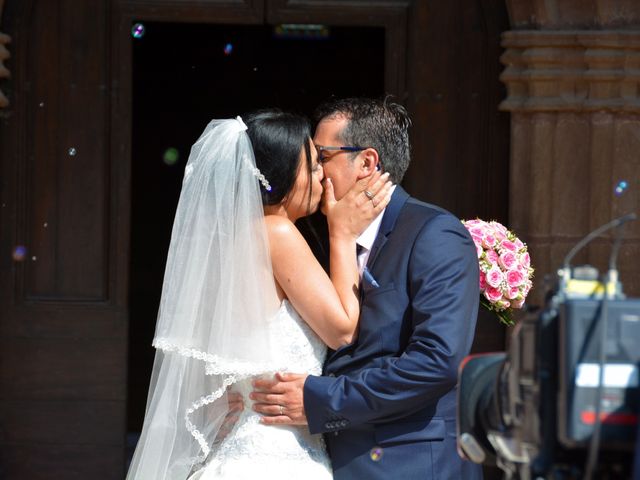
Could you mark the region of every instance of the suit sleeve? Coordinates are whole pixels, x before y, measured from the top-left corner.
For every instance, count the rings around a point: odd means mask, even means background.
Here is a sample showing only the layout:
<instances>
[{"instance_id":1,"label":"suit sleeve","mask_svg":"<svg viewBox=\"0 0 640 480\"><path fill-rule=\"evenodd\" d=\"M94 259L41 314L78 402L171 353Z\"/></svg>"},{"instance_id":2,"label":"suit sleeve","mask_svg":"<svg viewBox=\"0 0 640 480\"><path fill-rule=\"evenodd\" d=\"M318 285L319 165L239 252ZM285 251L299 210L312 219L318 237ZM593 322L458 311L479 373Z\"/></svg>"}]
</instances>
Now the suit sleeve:
<instances>
[{"instance_id":1,"label":"suit sleeve","mask_svg":"<svg viewBox=\"0 0 640 480\"><path fill-rule=\"evenodd\" d=\"M333 431L366 423L386 423L409 415L436 401L456 385L458 365L470 349L474 334L479 300L478 262L473 241L460 221L451 215L442 214L432 218L423 226L411 248L408 285L413 330L404 352L398 357L385 358L383 366L361 370L356 376L323 377L309 375L304 386L304 405L311 433Z\"/></svg>"}]
</instances>

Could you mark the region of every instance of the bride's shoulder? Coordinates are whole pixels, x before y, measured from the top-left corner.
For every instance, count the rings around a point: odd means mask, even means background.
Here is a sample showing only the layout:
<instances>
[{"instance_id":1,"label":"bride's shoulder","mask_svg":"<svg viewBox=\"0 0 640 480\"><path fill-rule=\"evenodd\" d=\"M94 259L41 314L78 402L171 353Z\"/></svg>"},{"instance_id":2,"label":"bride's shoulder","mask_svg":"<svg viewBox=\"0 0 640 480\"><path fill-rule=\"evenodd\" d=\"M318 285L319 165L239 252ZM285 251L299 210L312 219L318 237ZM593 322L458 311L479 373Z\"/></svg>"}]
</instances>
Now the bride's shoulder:
<instances>
[{"instance_id":1,"label":"bride's shoulder","mask_svg":"<svg viewBox=\"0 0 640 480\"><path fill-rule=\"evenodd\" d=\"M265 222L268 235L271 241L275 240L284 243L294 242L296 243L301 240L305 241L296 226L287 218L277 215L265 215Z\"/></svg>"}]
</instances>

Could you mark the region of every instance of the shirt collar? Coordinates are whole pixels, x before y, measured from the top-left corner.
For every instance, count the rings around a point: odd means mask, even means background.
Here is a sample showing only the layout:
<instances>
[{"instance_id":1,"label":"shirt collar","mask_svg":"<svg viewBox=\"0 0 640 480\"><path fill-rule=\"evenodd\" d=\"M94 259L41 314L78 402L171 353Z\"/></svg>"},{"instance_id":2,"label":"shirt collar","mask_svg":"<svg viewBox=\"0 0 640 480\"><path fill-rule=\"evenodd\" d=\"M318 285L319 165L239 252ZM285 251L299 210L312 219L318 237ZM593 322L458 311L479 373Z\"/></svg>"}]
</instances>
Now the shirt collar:
<instances>
[{"instance_id":1,"label":"shirt collar","mask_svg":"<svg viewBox=\"0 0 640 480\"><path fill-rule=\"evenodd\" d=\"M357 238L356 243L364 248L368 251L370 251L377 236L379 231L383 216L386 210L386 206L385 208L370 224L361 235ZM392 195L397 185L392 185L391 190Z\"/></svg>"}]
</instances>

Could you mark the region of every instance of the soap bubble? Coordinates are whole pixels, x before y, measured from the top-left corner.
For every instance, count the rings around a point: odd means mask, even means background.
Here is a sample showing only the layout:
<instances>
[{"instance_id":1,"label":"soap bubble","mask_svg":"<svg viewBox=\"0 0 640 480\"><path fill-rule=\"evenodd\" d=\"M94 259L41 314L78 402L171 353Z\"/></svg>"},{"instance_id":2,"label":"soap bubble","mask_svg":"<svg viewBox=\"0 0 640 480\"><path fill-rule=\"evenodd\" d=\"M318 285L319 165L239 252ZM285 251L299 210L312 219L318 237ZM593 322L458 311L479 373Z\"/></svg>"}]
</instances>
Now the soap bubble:
<instances>
[{"instance_id":1,"label":"soap bubble","mask_svg":"<svg viewBox=\"0 0 640 480\"><path fill-rule=\"evenodd\" d=\"M178 161L179 157L179 151L175 148L171 147L173 148L169 148L164 152L163 156L163 160L165 164L169 165L173 165Z\"/></svg>"},{"instance_id":2,"label":"soap bubble","mask_svg":"<svg viewBox=\"0 0 640 480\"><path fill-rule=\"evenodd\" d=\"M76 156L77 152L76 148L72 147L70 149L69 147L68 154L70 156Z\"/></svg>"},{"instance_id":3,"label":"soap bubble","mask_svg":"<svg viewBox=\"0 0 640 480\"><path fill-rule=\"evenodd\" d=\"M12 255L13 259L13 260L18 262L23 261L26 257L27 253L27 249L25 246L19 245L14 248Z\"/></svg>"},{"instance_id":4,"label":"soap bubble","mask_svg":"<svg viewBox=\"0 0 640 480\"><path fill-rule=\"evenodd\" d=\"M370 457L372 461L376 462L380 461L384 453L382 447L376 446L371 449L370 453Z\"/></svg>"},{"instance_id":5,"label":"soap bubble","mask_svg":"<svg viewBox=\"0 0 640 480\"><path fill-rule=\"evenodd\" d=\"M614 190L614 192L616 196L620 196L627 190L628 186L628 182L624 180L621 180L616 186Z\"/></svg>"},{"instance_id":6,"label":"soap bubble","mask_svg":"<svg viewBox=\"0 0 640 480\"><path fill-rule=\"evenodd\" d=\"M146 30L145 26L141 23L137 23L135 24L134 24L131 30L131 35L132 33L133 38L139 39L143 37L145 35L146 31Z\"/></svg>"},{"instance_id":7,"label":"soap bubble","mask_svg":"<svg viewBox=\"0 0 640 480\"><path fill-rule=\"evenodd\" d=\"M227 43L224 47L224 49L223 51L225 56L228 56L232 54L233 50L233 46L231 43Z\"/></svg>"}]
</instances>

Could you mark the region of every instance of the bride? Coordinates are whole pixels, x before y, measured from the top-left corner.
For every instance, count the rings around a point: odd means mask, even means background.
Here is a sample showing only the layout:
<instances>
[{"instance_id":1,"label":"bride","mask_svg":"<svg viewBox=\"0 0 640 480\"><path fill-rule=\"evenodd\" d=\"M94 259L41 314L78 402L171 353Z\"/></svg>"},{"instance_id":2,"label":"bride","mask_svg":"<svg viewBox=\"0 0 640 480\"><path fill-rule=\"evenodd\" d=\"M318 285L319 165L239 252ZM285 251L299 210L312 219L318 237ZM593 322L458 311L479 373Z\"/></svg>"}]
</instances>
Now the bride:
<instances>
[{"instance_id":1,"label":"bride","mask_svg":"<svg viewBox=\"0 0 640 480\"><path fill-rule=\"evenodd\" d=\"M306 118L276 110L264 110L243 119L212 120L192 148L185 170L182 189L173 227L154 341L156 352L143 429L127 479L174 480L301 478L308 480L331 480L331 466L320 435L310 435L306 426L265 426L251 408L249 397L253 378L290 371L320 375L328 346L334 350L354 340L359 312L356 238L386 206L390 198L390 182L378 172L360 181L338 202L334 200L332 182L326 178L323 205L329 224L331 277L327 276L292 222L317 210L322 194L323 173Z\"/></svg>"}]
</instances>

